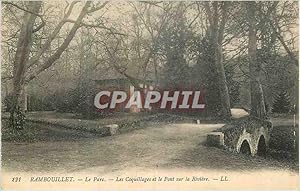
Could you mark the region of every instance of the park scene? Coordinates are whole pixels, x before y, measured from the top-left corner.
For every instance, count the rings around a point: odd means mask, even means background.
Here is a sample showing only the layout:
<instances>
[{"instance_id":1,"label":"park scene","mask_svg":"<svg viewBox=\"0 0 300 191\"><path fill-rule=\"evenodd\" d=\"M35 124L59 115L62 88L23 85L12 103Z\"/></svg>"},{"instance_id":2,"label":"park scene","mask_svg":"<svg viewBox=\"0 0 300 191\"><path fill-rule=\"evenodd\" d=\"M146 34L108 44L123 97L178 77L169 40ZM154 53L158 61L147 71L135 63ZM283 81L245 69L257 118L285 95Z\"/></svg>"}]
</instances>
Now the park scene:
<instances>
[{"instance_id":1,"label":"park scene","mask_svg":"<svg viewBox=\"0 0 300 191\"><path fill-rule=\"evenodd\" d=\"M168 172L177 174L189 172L236 172L255 177L261 175L279 177L298 177L299 167L299 129L298 125L299 91L298 31L299 23L298 2L288 1L247 2L227 1L96 1L1 1L1 140L2 168L3 172L38 173L89 173L112 177L130 173ZM293 181L291 188L296 187Z\"/></svg>"}]
</instances>

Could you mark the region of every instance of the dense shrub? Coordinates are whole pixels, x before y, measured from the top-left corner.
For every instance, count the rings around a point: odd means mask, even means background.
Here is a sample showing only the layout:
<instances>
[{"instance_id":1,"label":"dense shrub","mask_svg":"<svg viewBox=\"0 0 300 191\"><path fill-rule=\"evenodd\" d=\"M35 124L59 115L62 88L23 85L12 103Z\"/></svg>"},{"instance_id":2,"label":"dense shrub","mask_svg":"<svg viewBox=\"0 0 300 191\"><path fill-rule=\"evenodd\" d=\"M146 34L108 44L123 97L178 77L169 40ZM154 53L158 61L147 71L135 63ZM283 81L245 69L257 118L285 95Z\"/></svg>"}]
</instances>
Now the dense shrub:
<instances>
[{"instance_id":1,"label":"dense shrub","mask_svg":"<svg viewBox=\"0 0 300 191\"><path fill-rule=\"evenodd\" d=\"M76 98L75 94L76 90L74 89L70 89L62 92L57 92L55 93L54 106L55 109L60 112L68 112L72 113L75 112L74 109L76 106Z\"/></svg>"},{"instance_id":2,"label":"dense shrub","mask_svg":"<svg viewBox=\"0 0 300 191\"><path fill-rule=\"evenodd\" d=\"M20 107L18 104L17 97L15 97L10 95L5 97L4 102L6 110L6 111L10 113L9 121L8 125L9 129L16 132L23 129L25 124L25 116L24 112Z\"/></svg>"},{"instance_id":3,"label":"dense shrub","mask_svg":"<svg viewBox=\"0 0 300 191\"><path fill-rule=\"evenodd\" d=\"M290 98L287 92L285 91L283 91L278 94L277 94L273 103L273 107L272 112L279 113L288 113L290 111L291 107Z\"/></svg>"},{"instance_id":4,"label":"dense shrub","mask_svg":"<svg viewBox=\"0 0 300 191\"><path fill-rule=\"evenodd\" d=\"M292 127L294 126L275 126L272 132L271 133L270 141L270 145L269 145L271 149L278 150L294 152L298 150L298 135L298 125L295 129ZM294 129L296 131L295 136L294 133ZM296 142L293 141L297 140L296 141Z\"/></svg>"},{"instance_id":5,"label":"dense shrub","mask_svg":"<svg viewBox=\"0 0 300 191\"><path fill-rule=\"evenodd\" d=\"M43 97L34 95L30 95L28 98L28 111L51 111L55 110L53 102L55 98L55 96L53 95L45 96Z\"/></svg>"},{"instance_id":6,"label":"dense shrub","mask_svg":"<svg viewBox=\"0 0 300 191\"><path fill-rule=\"evenodd\" d=\"M13 128L10 128L10 120L8 119L2 119L1 121L2 125L1 129L2 133L1 139L4 141L21 142L32 142L35 140L36 134L36 129L31 128L31 125L27 124L29 123L24 124L24 128L20 130L17 130Z\"/></svg>"},{"instance_id":7,"label":"dense shrub","mask_svg":"<svg viewBox=\"0 0 300 191\"><path fill-rule=\"evenodd\" d=\"M99 114L96 111L96 109L93 104L93 100L95 93L95 89L94 84L90 81L83 81L78 84L75 88L67 90L63 92L58 92L55 94L54 105L55 109L60 112L64 112L75 113L81 114L84 118L93 118Z\"/></svg>"},{"instance_id":8,"label":"dense shrub","mask_svg":"<svg viewBox=\"0 0 300 191\"><path fill-rule=\"evenodd\" d=\"M11 111L13 106L13 100L14 102L13 98L14 100L13 96L9 95L5 97L4 100L4 107L6 112L10 112Z\"/></svg>"}]
</instances>

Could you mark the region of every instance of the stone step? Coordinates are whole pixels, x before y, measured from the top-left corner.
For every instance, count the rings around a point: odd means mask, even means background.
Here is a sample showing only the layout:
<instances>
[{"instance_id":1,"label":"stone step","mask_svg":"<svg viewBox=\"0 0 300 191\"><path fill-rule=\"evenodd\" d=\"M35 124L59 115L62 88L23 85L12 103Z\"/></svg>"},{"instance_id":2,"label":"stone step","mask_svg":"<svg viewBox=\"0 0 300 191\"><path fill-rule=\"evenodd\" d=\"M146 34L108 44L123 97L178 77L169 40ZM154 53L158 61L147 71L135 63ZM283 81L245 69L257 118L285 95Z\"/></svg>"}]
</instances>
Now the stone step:
<instances>
[{"instance_id":1,"label":"stone step","mask_svg":"<svg viewBox=\"0 0 300 191\"><path fill-rule=\"evenodd\" d=\"M221 132L212 132L208 134L207 135L207 143L209 146L222 147L224 146L224 134Z\"/></svg>"}]
</instances>

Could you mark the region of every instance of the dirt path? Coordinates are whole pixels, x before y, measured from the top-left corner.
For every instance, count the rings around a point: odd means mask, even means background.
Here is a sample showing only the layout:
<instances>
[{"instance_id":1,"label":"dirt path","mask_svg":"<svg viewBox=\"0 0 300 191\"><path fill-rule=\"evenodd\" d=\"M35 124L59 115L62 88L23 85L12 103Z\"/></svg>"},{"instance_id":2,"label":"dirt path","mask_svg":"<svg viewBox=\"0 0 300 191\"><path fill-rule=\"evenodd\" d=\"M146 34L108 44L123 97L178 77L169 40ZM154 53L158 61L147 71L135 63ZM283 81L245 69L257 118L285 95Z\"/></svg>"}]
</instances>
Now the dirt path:
<instances>
[{"instance_id":1,"label":"dirt path","mask_svg":"<svg viewBox=\"0 0 300 191\"><path fill-rule=\"evenodd\" d=\"M132 132L111 137L91 138L86 138L77 140L49 142L21 143L23 144L2 142L2 166L5 171L40 172L57 172L61 173L90 172L103 175L111 173L119 173L139 170L143 171L147 170L159 170L178 169L185 170L189 169L198 170L211 170L256 171L261 169L274 170L286 170L286 165L271 159L253 158L230 153L221 149L206 147L204 143L207 133L222 126L222 124L209 124L205 125L187 124L174 124L170 125L156 125L143 129L136 130Z\"/></svg>"}]
</instances>

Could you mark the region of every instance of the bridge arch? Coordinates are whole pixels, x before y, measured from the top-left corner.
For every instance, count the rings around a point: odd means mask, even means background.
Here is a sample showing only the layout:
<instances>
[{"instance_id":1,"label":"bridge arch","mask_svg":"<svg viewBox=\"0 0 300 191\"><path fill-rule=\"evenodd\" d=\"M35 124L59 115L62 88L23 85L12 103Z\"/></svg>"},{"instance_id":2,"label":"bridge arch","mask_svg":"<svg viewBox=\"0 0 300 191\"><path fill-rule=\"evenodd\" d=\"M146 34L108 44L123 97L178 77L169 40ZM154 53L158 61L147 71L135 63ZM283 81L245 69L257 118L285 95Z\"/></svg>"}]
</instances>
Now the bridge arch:
<instances>
[{"instance_id":1,"label":"bridge arch","mask_svg":"<svg viewBox=\"0 0 300 191\"><path fill-rule=\"evenodd\" d=\"M257 145L257 155L259 156L263 156L265 157L267 153L267 149L266 140L264 135L261 135L259 138Z\"/></svg>"},{"instance_id":2,"label":"bridge arch","mask_svg":"<svg viewBox=\"0 0 300 191\"><path fill-rule=\"evenodd\" d=\"M236 151L239 153L248 154L253 156L256 155L265 157L267 153L267 136L265 130L264 132L264 128L260 128L256 133L248 133L244 128L242 135L241 133L237 142L236 149Z\"/></svg>"},{"instance_id":3,"label":"bridge arch","mask_svg":"<svg viewBox=\"0 0 300 191\"><path fill-rule=\"evenodd\" d=\"M251 155L251 149L250 145L246 139L242 142L240 149L240 153L247 155Z\"/></svg>"},{"instance_id":4,"label":"bridge arch","mask_svg":"<svg viewBox=\"0 0 300 191\"><path fill-rule=\"evenodd\" d=\"M249 154L252 156L258 155L261 156L266 156L268 148L270 137L270 133L273 129L271 121L262 120L251 116L246 117L242 118L232 122L232 123L227 124L218 130L219 134L214 134L214 139L211 139L215 141L226 149L233 152ZM210 138L212 136L207 137Z\"/></svg>"},{"instance_id":5,"label":"bridge arch","mask_svg":"<svg viewBox=\"0 0 300 191\"><path fill-rule=\"evenodd\" d=\"M246 131L246 129L244 129L242 134L239 137L236 145L236 149L237 153L241 153L246 154L253 155L253 150L251 134Z\"/></svg>"}]
</instances>

